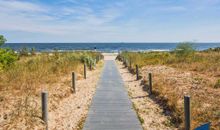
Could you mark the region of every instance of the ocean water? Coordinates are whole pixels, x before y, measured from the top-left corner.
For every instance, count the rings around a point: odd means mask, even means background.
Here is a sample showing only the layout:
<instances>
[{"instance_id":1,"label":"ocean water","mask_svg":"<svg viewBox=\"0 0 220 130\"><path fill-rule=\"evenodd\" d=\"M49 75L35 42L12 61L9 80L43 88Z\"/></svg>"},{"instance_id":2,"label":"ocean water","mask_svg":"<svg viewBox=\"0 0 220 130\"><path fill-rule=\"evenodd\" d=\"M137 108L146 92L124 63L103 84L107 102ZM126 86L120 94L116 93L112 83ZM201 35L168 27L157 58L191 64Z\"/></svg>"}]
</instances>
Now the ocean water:
<instances>
[{"instance_id":1,"label":"ocean water","mask_svg":"<svg viewBox=\"0 0 220 130\"><path fill-rule=\"evenodd\" d=\"M176 47L178 43L8 43L1 46L4 48L9 47L17 51L24 47L29 48L35 48L35 50L40 52L45 51L54 51L55 49L58 50L62 51L81 50L93 50L96 48L97 51L106 52L115 52L127 50L130 51L168 51L172 50ZM194 46L196 50L204 50L209 48L220 47L220 43L195 43Z\"/></svg>"}]
</instances>

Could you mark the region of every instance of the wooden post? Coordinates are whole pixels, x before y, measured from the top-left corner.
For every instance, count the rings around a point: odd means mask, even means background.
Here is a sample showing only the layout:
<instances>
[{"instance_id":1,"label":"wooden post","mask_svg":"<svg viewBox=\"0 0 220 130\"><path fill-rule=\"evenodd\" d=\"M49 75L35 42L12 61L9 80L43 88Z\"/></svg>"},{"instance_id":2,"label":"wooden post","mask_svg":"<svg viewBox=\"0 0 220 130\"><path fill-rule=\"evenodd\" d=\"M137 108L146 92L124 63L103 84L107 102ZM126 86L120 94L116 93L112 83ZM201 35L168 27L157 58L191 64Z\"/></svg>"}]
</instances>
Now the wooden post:
<instances>
[{"instance_id":1,"label":"wooden post","mask_svg":"<svg viewBox=\"0 0 220 130\"><path fill-rule=\"evenodd\" d=\"M126 58L126 67L128 67L128 60Z\"/></svg>"},{"instance_id":2,"label":"wooden post","mask_svg":"<svg viewBox=\"0 0 220 130\"><path fill-rule=\"evenodd\" d=\"M94 68L96 68L96 60L95 58L94 64Z\"/></svg>"},{"instance_id":3,"label":"wooden post","mask_svg":"<svg viewBox=\"0 0 220 130\"><path fill-rule=\"evenodd\" d=\"M77 92L76 91L76 73L74 72L72 72L72 81L73 93Z\"/></svg>"},{"instance_id":4,"label":"wooden post","mask_svg":"<svg viewBox=\"0 0 220 130\"><path fill-rule=\"evenodd\" d=\"M99 54L97 57L96 55L96 60L98 64L99 61Z\"/></svg>"},{"instance_id":5,"label":"wooden post","mask_svg":"<svg viewBox=\"0 0 220 130\"><path fill-rule=\"evenodd\" d=\"M90 70L92 70L92 64L90 60Z\"/></svg>"},{"instance_id":6,"label":"wooden post","mask_svg":"<svg viewBox=\"0 0 220 130\"><path fill-rule=\"evenodd\" d=\"M125 65L125 61L124 57L122 57L122 61L123 65Z\"/></svg>"},{"instance_id":7,"label":"wooden post","mask_svg":"<svg viewBox=\"0 0 220 130\"><path fill-rule=\"evenodd\" d=\"M185 121L185 130L190 130L190 96L184 96L184 107Z\"/></svg>"},{"instance_id":8,"label":"wooden post","mask_svg":"<svg viewBox=\"0 0 220 130\"><path fill-rule=\"evenodd\" d=\"M97 64L100 60L100 56L98 54L97 59Z\"/></svg>"},{"instance_id":9,"label":"wooden post","mask_svg":"<svg viewBox=\"0 0 220 130\"><path fill-rule=\"evenodd\" d=\"M139 74L138 65L136 65L136 80L139 80Z\"/></svg>"},{"instance_id":10,"label":"wooden post","mask_svg":"<svg viewBox=\"0 0 220 130\"><path fill-rule=\"evenodd\" d=\"M84 63L84 78L85 80L87 76L86 75L86 63Z\"/></svg>"},{"instance_id":11,"label":"wooden post","mask_svg":"<svg viewBox=\"0 0 220 130\"><path fill-rule=\"evenodd\" d=\"M151 96L152 92L152 74L150 72L148 76L149 80L149 93Z\"/></svg>"},{"instance_id":12,"label":"wooden post","mask_svg":"<svg viewBox=\"0 0 220 130\"><path fill-rule=\"evenodd\" d=\"M129 64L130 69L132 69L132 64L131 59L130 57Z\"/></svg>"},{"instance_id":13,"label":"wooden post","mask_svg":"<svg viewBox=\"0 0 220 130\"><path fill-rule=\"evenodd\" d=\"M47 105L48 93L46 91L42 91L44 92L41 92L41 96L42 108L42 119L46 124L47 129L48 127L48 110Z\"/></svg>"}]
</instances>

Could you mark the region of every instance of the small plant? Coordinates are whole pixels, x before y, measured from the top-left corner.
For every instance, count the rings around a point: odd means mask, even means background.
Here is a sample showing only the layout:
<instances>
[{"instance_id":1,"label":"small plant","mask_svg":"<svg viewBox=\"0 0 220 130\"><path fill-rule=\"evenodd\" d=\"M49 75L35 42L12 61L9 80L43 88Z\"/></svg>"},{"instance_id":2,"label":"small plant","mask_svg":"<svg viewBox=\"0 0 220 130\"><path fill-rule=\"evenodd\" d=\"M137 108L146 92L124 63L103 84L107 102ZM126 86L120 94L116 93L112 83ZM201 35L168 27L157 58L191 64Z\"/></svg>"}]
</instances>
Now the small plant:
<instances>
[{"instance_id":1,"label":"small plant","mask_svg":"<svg viewBox=\"0 0 220 130\"><path fill-rule=\"evenodd\" d=\"M191 43L182 43L178 44L174 50L174 54L175 53L177 57L181 58L185 58L193 55L195 51L194 47L193 49L193 44Z\"/></svg>"},{"instance_id":2,"label":"small plant","mask_svg":"<svg viewBox=\"0 0 220 130\"><path fill-rule=\"evenodd\" d=\"M28 48L24 47L19 51L20 56L28 56L29 55L29 51Z\"/></svg>"},{"instance_id":3,"label":"small plant","mask_svg":"<svg viewBox=\"0 0 220 130\"><path fill-rule=\"evenodd\" d=\"M12 64L18 59L17 54L15 54L15 53L12 49L6 48L7 49L1 48L0 49L0 71L7 67L8 66ZM6 41L6 40L3 35L0 35L0 46L4 44Z\"/></svg>"},{"instance_id":4,"label":"small plant","mask_svg":"<svg viewBox=\"0 0 220 130\"><path fill-rule=\"evenodd\" d=\"M96 62L95 58L94 60L91 56L86 55L82 55L81 58L81 62L87 64L89 67L90 63L93 67L94 66Z\"/></svg>"},{"instance_id":5,"label":"small plant","mask_svg":"<svg viewBox=\"0 0 220 130\"><path fill-rule=\"evenodd\" d=\"M220 79L218 80L217 81L215 85L214 88L220 88Z\"/></svg>"},{"instance_id":6,"label":"small plant","mask_svg":"<svg viewBox=\"0 0 220 130\"><path fill-rule=\"evenodd\" d=\"M30 52L32 56L33 55L36 55L36 52L35 48L31 48Z\"/></svg>"},{"instance_id":7,"label":"small plant","mask_svg":"<svg viewBox=\"0 0 220 130\"><path fill-rule=\"evenodd\" d=\"M210 48L204 51L205 52L213 52L211 51L216 52L220 52L220 47L215 47L217 48Z\"/></svg>"}]
</instances>

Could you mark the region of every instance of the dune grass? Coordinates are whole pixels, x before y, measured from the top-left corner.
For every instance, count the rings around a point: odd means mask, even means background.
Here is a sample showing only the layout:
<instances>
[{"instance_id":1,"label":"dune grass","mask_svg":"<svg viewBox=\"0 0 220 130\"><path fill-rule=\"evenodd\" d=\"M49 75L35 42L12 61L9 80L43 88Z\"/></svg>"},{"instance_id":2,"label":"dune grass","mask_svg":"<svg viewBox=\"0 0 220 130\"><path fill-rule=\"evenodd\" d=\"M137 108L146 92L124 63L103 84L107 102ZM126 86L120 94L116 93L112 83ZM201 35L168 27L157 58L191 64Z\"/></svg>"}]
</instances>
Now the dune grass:
<instances>
[{"instance_id":1,"label":"dune grass","mask_svg":"<svg viewBox=\"0 0 220 130\"><path fill-rule=\"evenodd\" d=\"M220 52L211 50L207 51L196 51L186 55L178 55L175 51L169 52L123 52L116 58L126 63L132 73L135 73L135 64L142 68L162 66L166 66L174 68L178 71L183 72L190 72L199 75L200 77L193 76L192 82L198 82L199 85L203 87L199 88L191 88L177 89L177 87L183 87L181 86L173 86L173 84L163 80L169 75L156 74L155 76L154 85L153 83L154 88L153 92L155 96L155 99L159 101L162 105L173 112L172 117L173 115L172 121L175 125L175 122L178 128L183 128L183 123L184 119L183 114L183 99L184 93L189 94L192 98L191 108L192 110L192 127L194 128L199 125L206 122L212 122L212 129L219 129L220 125L220 104L219 100L220 96L219 84L220 76ZM179 90L184 90L183 92ZM139 71L143 71L142 69Z\"/></svg>"},{"instance_id":2,"label":"dune grass","mask_svg":"<svg viewBox=\"0 0 220 130\"><path fill-rule=\"evenodd\" d=\"M1 113L1 117L4 117L0 121L0 126L8 129L17 128L16 122L24 122L21 124L25 124L25 128L29 129L34 127L33 126L37 119L41 123L40 114L40 91L45 90L51 91L55 91L50 85L54 83L62 80L63 76L70 74L73 71L77 72L78 78L79 79L83 77L83 64L86 63L88 67L91 63L94 69L95 65L102 57L101 53L95 52L78 52L62 52L44 53L36 55L28 56L27 55L19 57L19 60L0 71L0 97ZM69 87L68 90L72 90ZM61 94L56 96L62 96ZM64 90L67 88L63 88ZM60 89L57 93L59 93Z\"/></svg>"},{"instance_id":3,"label":"dune grass","mask_svg":"<svg viewBox=\"0 0 220 130\"><path fill-rule=\"evenodd\" d=\"M219 70L220 72L220 52L212 52L208 51L210 52L195 52L195 54L190 55L182 57L173 52L122 52L122 53L118 58L120 59L121 57L120 56L124 57L128 62L129 64L131 60L131 64L134 69L134 67L137 64L140 68L147 65L165 65L184 70L186 70L198 72L204 74L208 74L212 76L218 76L220 75Z\"/></svg>"}]
</instances>

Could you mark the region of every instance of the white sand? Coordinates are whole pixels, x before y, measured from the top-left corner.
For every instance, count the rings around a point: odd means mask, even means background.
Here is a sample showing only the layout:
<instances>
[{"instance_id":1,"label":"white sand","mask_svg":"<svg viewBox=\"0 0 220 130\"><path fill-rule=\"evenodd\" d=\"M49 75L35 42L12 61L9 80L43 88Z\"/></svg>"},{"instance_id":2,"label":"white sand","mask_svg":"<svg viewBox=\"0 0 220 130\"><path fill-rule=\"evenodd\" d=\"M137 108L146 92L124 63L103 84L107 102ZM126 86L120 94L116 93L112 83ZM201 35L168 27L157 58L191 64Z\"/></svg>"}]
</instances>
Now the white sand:
<instances>
[{"instance_id":1,"label":"white sand","mask_svg":"<svg viewBox=\"0 0 220 130\"><path fill-rule=\"evenodd\" d=\"M50 112L49 115L49 129L58 130L75 130L79 129L78 126L79 124L83 124L85 118L88 112L89 107L91 103L92 98L95 92L97 83L99 79L100 75L101 69L97 69L92 72L88 72L87 74L87 78L86 80L84 79L77 81L76 86L76 93L74 94L72 94L59 103L59 106L55 110Z\"/></svg>"},{"instance_id":2,"label":"white sand","mask_svg":"<svg viewBox=\"0 0 220 130\"><path fill-rule=\"evenodd\" d=\"M102 53L104 56L104 60L115 60L118 54L119 53Z\"/></svg>"}]
</instances>

